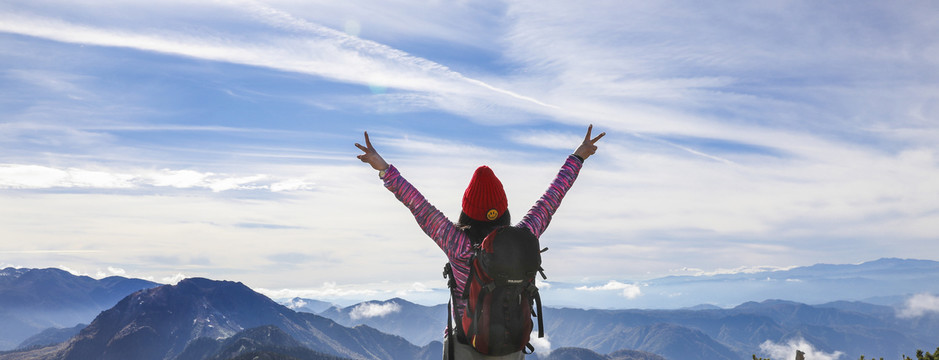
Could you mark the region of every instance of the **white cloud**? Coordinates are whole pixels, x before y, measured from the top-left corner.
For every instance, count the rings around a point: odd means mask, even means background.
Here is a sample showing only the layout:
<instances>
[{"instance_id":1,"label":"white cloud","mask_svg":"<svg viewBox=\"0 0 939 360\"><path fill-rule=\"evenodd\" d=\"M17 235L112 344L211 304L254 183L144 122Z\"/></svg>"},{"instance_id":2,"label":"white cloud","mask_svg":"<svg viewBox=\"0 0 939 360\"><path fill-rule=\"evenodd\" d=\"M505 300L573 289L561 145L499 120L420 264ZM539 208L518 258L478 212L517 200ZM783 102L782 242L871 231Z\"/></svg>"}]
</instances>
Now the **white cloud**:
<instances>
[{"instance_id":1,"label":"white cloud","mask_svg":"<svg viewBox=\"0 0 939 360\"><path fill-rule=\"evenodd\" d=\"M535 329L530 336L530 341L531 345L535 347L535 352L541 357L546 357L550 354L552 350L552 346L547 334L543 337L539 339L537 329Z\"/></svg>"},{"instance_id":2,"label":"white cloud","mask_svg":"<svg viewBox=\"0 0 939 360\"><path fill-rule=\"evenodd\" d=\"M203 173L191 170L176 170L164 169L160 171L148 175L149 180L154 186L166 186L180 188L189 188L199 186L205 186L207 178L213 175L212 173Z\"/></svg>"},{"instance_id":3,"label":"white cloud","mask_svg":"<svg viewBox=\"0 0 939 360\"><path fill-rule=\"evenodd\" d=\"M281 181L275 182L270 185L270 190L273 192L298 191L303 191L314 190L316 183L301 179L288 179Z\"/></svg>"},{"instance_id":4,"label":"white cloud","mask_svg":"<svg viewBox=\"0 0 939 360\"><path fill-rule=\"evenodd\" d=\"M628 299L633 299L641 295L641 291L640 287L634 284L628 284L619 282L611 279L607 284L592 287L584 286L577 287L574 289L582 291L611 291L622 290L621 295L622 296Z\"/></svg>"},{"instance_id":5,"label":"white cloud","mask_svg":"<svg viewBox=\"0 0 939 360\"><path fill-rule=\"evenodd\" d=\"M10 165L3 165L0 169L0 186L11 188L24 188L51 187L61 183L69 175L64 171L41 166L29 165L22 166Z\"/></svg>"},{"instance_id":6,"label":"white cloud","mask_svg":"<svg viewBox=\"0 0 939 360\"><path fill-rule=\"evenodd\" d=\"M0 168L0 188L20 188L31 189L61 187L89 187L112 188L126 188L134 186L131 182L133 176L119 173L71 168L59 169L36 165L2 164Z\"/></svg>"},{"instance_id":7,"label":"white cloud","mask_svg":"<svg viewBox=\"0 0 939 360\"><path fill-rule=\"evenodd\" d=\"M400 312L401 306L395 302L389 302L384 304L372 303L364 303L357 306L350 311L350 319L356 320L364 318L383 317L393 313Z\"/></svg>"},{"instance_id":8,"label":"white cloud","mask_svg":"<svg viewBox=\"0 0 939 360\"><path fill-rule=\"evenodd\" d=\"M161 282L165 284L174 285L183 280L189 277L184 274L181 273L177 273L177 274L166 277L161 278Z\"/></svg>"},{"instance_id":9,"label":"white cloud","mask_svg":"<svg viewBox=\"0 0 939 360\"><path fill-rule=\"evenodd\" d=\"M352 296L370 296L379 292L372 289L350 286L341 286L334 282L325 282L320 288L312 289L286 289L274 290L262 288L255 288L256 291L274 299L285 299L298 297L318 299L331 298L338 298Z\"/></svg>"},{"instance_id":10,"label":"white cloud","mask_svg":"<svg viewBox=\"0 0 939 360\"><path fill-rule=\"evenodd\" d=\"M57 268L64 271L71 273L72 275L79 276L89 276L89 274L81 272L77 270L75 270L64 265L58 265Z\"/></svg>"},{"instance_id":11,"label":"white cloud","mask_svg":"<svg viewBox=\"0 0 939 360\"><path fill-rule=\"evenodd\" d=\"M536 276L536 287L537 287L542 290L546 290L551 289L552 285L551 283L545 281L539 277Z\"/></svg>"},{"instance_id":12,"label":"white cloud","mask_svg":"<svg viewBox=\"0 0 939 360\"><path fill-rule=\"evenodd\" d=\"M293 298L283 303L284 305L290 309L295 310L304 307L308 303L304 300L300 298Z\"/></svg>"},{"instance_id":13,"label":"white cloud","mask_svg":"<svg viewBox=\"0 0 939 360\"><path fill-rule=\"evenodd\" d=\"M237 177L228 177L221 179L210 181L208 186L212 191L217 192L229 190L247 190L269 188L267 185L258 185L257 183L268 178L268 175L253 175L255 176Z\"/></svg>"},{"instance_id":14,"label":"white cloud","mask_svg":"<svg viewBox=\"0 0 939 360\"><path fill-rule=\"evenodd\" d=\"M124 269L115 267L109 266L106 271L98 270L95 277L99 279L111 276L120 276L125 277L128 275Z\"/></svg>"},{"instance_id":15,"label":"white cloud","mask_svg":"<svg viewBox=\"0 0 939 360\"><path fill-rule=\"evenodd\" d=\"M939 313L939 296L926 293L922 293L911 296L905 303L904 307L897 312L897 316L903 318L913 318L922 316L928 313Z\"/></svg>"},{"instance_id":16,"label":"white cloud","mask_svg":"<svg viewBox=\"0 0 939 360\"><path fill-rule=\"evenodd\" d=\"M100 170L90 170L75 168L61 169L37 165L3 164L0 168L0 188L31 189L67 188L108 189L124 189L137 188L145 186L168 187L183 189L199 188L208 189L214 192L220 192L234 190L270 190L271 192L308 191L315 188L314 184L307 180L296 178L275 178L266 174L244 175L203 172L188 169L180 170L167 169L155 170L138 170L130 169L126 171Z\"/></svg>"},{"instance_id":17,"label":"white cloud","mask_svg":"<svg viewBox=\"0 0 939 360\"><path fill-rule=\"evenodd\" d=\"M802 338L788 340L785 344L780 343L778 344L772 341L768 340L760 345L761 351L768 357L772 359L794 359L797 350L804 352L806 359L817 360L836 360L841 358L845 354L841 351L836 351L832 353L828 353L815 349L815 347Z\"/></svg>"}]
</instances>

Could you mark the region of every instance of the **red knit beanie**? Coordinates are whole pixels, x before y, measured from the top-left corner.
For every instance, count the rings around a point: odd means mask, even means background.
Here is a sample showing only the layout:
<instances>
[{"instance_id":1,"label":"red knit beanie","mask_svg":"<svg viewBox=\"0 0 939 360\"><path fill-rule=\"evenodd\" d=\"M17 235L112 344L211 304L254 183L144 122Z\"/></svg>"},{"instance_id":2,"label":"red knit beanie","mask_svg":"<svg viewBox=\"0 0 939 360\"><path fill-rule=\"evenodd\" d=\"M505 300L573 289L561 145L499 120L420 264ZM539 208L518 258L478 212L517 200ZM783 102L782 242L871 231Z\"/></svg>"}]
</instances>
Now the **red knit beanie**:
<instances>
[{"instance_id":1,"label":"red knit beanie","mask_svg":"<svg viewBox=\"0 0 939 360\"><path fill-rule=\"evenodd\" d=\"M464 194L462 206L465 214L474 220L483 221L489 221L496 220L506 212L507 206L507 198L502 184L492 171L488 166L480 166L475 172Z\"/></svg>"}]
</instances>

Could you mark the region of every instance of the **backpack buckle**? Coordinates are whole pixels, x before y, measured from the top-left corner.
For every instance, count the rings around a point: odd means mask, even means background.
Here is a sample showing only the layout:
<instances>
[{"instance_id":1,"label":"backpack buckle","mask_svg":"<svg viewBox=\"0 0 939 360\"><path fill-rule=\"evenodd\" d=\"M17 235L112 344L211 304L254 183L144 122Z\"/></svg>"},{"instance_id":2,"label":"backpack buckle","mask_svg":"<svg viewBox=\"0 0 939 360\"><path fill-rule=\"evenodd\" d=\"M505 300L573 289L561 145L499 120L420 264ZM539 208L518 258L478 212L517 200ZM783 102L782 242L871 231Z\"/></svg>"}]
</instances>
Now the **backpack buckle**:
<instances>
[{"instance_id":1,"label":"backpack buckle","mask_svg":"<svg viewBox=\"0 0 939 360\"><path fill-rule=\"evenodd\" d=\"M448 279L449 277L448 284L448 288L452 289L456 288L456 280L454 275L453 277L453 272L451 264L447 262L444 267L443 272L443 278Z\"/></svg>"}]
</instances>

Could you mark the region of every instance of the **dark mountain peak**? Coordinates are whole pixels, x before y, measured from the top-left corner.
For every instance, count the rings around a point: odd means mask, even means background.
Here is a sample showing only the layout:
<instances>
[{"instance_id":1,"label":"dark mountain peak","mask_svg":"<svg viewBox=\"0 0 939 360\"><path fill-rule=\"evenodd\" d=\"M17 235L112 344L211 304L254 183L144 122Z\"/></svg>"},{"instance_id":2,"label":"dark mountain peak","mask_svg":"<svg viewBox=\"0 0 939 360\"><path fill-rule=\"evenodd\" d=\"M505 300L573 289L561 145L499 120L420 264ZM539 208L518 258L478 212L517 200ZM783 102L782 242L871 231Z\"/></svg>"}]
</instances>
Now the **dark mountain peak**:
<instances>
[{"instance_id":1,"label":"dark mountain peak","mask_svg":"<svg viewBox=\"0 0 939 360\"><path fill-rule=\"evenodd\" d=\"M95 359L172 359L186 352L200 359L210 350L217 348L217 339L227 339L248 329L262 327L244 334L237 348L261 348L269 345L265 341L276 343L282 348L294 348L297 342L315 350L341 357L389 359L413 358L420 349L397 336L384 334L367 327L346 328L331 320L310 313L297 313L238 282L192 278L183 280L175 285L167 285L137 292L121 300L117 305L101 314L66 345L64 360ZM277 326L276 331L267 325Z\"/></svg>"},{"instance_id":2,"label":"dark mountain peak","mask_svg":"<svg viewBox=\"0 0 939 360\"><path fill-rule=\"evenodd\" d=\"M612 353L608 355L608 360L667 360L663 357L652 353L642 351L634 350L630 350L620 350Z\"/></svg>"},{"instance_id":3,"label":"dark mountain peak","mask_svg":"<svg viewBox=\"0 0 939 360\"><path fill-rule=\"evenodd\" d=\"M607 360L607 357L588 349L572 347L563 347L552 351L543 359L548 360Z\"/></svg>"},{"instance_id":4,"label":"dark mountain peak","mask_svg":"<svg viewBox=\"0 0 939 360\"><path fill-rule=\"evenodd\" d=\"M270 309L283 307L265 296L254 291L242 283L229 281L213 280L202 278L190 278L179 281L176 285L166 285L132 294L130 301L148 305L154 307L191 308L195 310L200 307L204 309L212 308L222 311L231 311L254 307L259 310L263 309L272 310Z\"/></svg>"},{"instance_id":5,"label":"dark mountain peak","mask_svg":"<svg viewBox=\"0 0 939 360\"><path fill-rule=\"evenodd\" d=\"M240 283L227 281L217 281L201 278L184 279L175 285L167 285L140 291L126 297L112 308L102 313L72 341L69 347L69 359L116 358L144 352L148 356L134 355L138 358L160 359L178 354L191 339L202 337L213 338L224 338L229 337L249 327L265 324L265 319L289 310Z\"/></svg>"},{"instance_id":6,"label":"dark mountain peak","mask_svg":"<svg viewBox=\"0 0 939 360\"><path fill-rule=\"evenodd\" d=\"M396 303L400 305L418 305L414 303L399 297L395 297L384 301L381 303Z\"/></svg>"},{"instance_id":7,"label":"dark mountain peak","mask_svg":"<svg viewBox=\"0 0 939 360\"><path fill-rule=\"evenodd\" d=\"M761 302L750 301L741 304L733 308L733 310L747 310L756 309L779 308L797 307L808 306L801 303L785 300L773 299L769 299Z\"/></svg>"},{"instance_id":8,"label":"dark mountain peak","mask_svg":"<svg viewBox=\"0 0 939 360\"><path fill-rule=\"evenodd\" d=\"M240 282L227 281L223 280L214 280L203 278L195 277L181 280L174 286L177 290L182 292L203 293L210 293L220 291L228 292L229 291L251 293L255 292Z\"/></svg>"}]
</instances>

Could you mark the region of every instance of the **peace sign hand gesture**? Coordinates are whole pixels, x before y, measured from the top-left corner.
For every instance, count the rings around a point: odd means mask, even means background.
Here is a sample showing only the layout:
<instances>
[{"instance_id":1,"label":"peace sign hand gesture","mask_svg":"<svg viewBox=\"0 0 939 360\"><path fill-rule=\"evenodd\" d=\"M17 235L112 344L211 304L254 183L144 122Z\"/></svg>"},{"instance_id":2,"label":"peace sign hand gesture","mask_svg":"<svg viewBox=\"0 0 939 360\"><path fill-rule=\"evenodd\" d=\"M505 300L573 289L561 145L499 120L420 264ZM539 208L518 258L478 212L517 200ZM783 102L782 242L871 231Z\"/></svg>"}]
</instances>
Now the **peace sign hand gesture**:
<instances>
[{"instance_id":1,"label":"peace sign hand gesture","mask_svg":"<svg viewBox=\"0 0 939 360\"><path fill-rule=\"evenodd\" d=\"M605 136L605 132L601 133L596 138L591 139L592 123L588 128L586 135L582 144L575 150L574 155L578 156L582 159L586 160L590 156L594 154L598 148L598 147L594 144L604 136Z\"/></svg>"},{"instance_id":2,"label":"peace sign hand gesture","mask_svg":"<svg viewBox=\"0 0 939 360\"><path fill-rule=\"evenodd\" d=\"M369 137L366 130L365 137L366 147L358 143L354 145L365 153L357 156L358 159L370 165L376 170L382 171L387 170L389 166L387 162L379 155L377 151L370 142Z\"/></svg>"}]
</instances>

